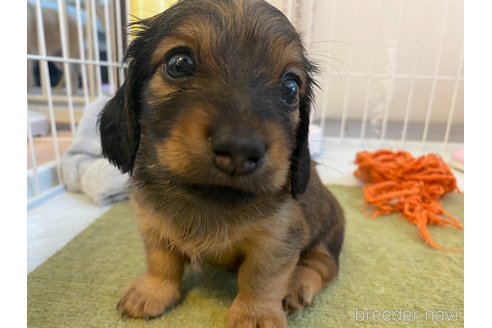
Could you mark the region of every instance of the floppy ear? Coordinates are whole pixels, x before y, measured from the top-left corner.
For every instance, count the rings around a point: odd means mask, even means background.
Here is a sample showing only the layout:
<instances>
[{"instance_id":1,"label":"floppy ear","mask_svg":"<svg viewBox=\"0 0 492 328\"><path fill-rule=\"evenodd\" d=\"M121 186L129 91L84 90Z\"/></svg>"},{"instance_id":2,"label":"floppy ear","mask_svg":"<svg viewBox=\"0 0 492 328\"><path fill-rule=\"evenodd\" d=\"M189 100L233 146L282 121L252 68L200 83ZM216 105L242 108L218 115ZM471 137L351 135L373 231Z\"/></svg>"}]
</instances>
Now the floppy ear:
<instances>
[{"instance_id":1,"label":"floppy ear","mask_svg":"<svg viewBox=\"0 0 492 328\"><path fill-rule=\"evenodd\" d=\"M102 151L104 157L108 158L111 163L120 169L123 173L132 172L140 140L140 128L139 119L141 106L139 100L145 77L149 75L150 66L148 60L153 50L151 42L147 36L147 32L155 18L144 19L130 24L130 33L135 37L128 47L125 59L128 63L128 68L124 83L119 89L114 96L106 105L99 116L98 123L101 137Z\"/></svg>"},{"instance_id":2,"label":"floppy ear","mask_svg":"<svg viewBox=\"0 0 492 328\"><path fill-rule=\"evenodd\" d=\"M317 72L317 67L312 63L306 60L305 69L307 73L307 86L305 94L300 100L299 110L300 112L300 121L296 131L295 147L292 155L290 171L291 187L291 193L293 198L297 199L297 196L304 193L308 185L310 177L310 172L311 160L309 146L309 136L310 110L313 94L313 87L318 86L311 75Z\"/></svg>"},{"instance_id":3,"label":"floppy ear","mask_svg":"<svg viewBox=\"0 0 492 328\"><path fill-rule=\"evenodd\" d=\"M290 170L291 186L291 193L293 198L297 199L297 196L304 193L309 182L310 176L310 168L311 160L308 142L309 128L309 113L310 99L305 99L301 101L300 108L300 122L296 132L296 144L293 152Z\"/></svg>"},{"instance_id":4,"label":"floppy ear","mask_svg":"<svg viewBox=\"0 0 492 328\"><path fill-rule=\"evenodd\" d=\"M140 126L138 121L139 111L138 104L136 100L135 90L133 90L132 68L130 67L125 82L116 93L114 97L108 102L100 114L98 122L101 137L102 153L111 163L119 168L123 173L132 172L140 140Z\"/></svg>"}]
</instances>

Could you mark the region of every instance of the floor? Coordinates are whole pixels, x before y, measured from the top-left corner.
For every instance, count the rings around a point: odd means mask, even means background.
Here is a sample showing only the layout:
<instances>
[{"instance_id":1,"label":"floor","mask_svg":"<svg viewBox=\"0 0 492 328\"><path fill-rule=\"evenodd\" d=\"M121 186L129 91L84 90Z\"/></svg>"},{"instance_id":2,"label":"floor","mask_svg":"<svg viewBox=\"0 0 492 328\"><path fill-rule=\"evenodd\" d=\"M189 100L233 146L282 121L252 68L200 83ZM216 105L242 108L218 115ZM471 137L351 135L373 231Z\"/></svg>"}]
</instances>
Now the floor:
<instances>
[{"instance_id":1,"label":"floor","mask_svg":"<svg viewBox=\"0 0 492 328\"><path fill-rule=\"evenodd\" d=\"M28 273L32 271L57 251L62 248L74 237L82 231L111 207L99 207L94 203L85 195L65 192L49 199L46 203L28 211L27 234L28 262L27 260Z\"/></svg>"},{"instance_id":2,"label":"floor","mask_svg":"<svg viewBox=\"0 0 492 328\"><path fill-rule=\"evenodd\" d=\"M95 204L85 195L63 192L51 198L45 202L28 211L27 221L28 231L28 272L32 271L65 245L74 237L104 213L109 207L100 207ZM363 145L357 140L345 140L341 142L337 140L324 140L322 147L323 151L317 158L319 173L324 183L329 184L356 185L361 184L352 176L355 169L354 158L359 149L372 150L383 148L400 148L398 143L374 141L375 142L365 141ZM441 144L435 143L429 143L424 146L418 144L406 143L403 148L418 156L423 153L434 152L440 153L445 160L449 160L451 153L462 145L459 144L451 144L445 147ZM464 192L464 172L453 170L458 181L459 188Z\"/></svg>"}]
</instances>

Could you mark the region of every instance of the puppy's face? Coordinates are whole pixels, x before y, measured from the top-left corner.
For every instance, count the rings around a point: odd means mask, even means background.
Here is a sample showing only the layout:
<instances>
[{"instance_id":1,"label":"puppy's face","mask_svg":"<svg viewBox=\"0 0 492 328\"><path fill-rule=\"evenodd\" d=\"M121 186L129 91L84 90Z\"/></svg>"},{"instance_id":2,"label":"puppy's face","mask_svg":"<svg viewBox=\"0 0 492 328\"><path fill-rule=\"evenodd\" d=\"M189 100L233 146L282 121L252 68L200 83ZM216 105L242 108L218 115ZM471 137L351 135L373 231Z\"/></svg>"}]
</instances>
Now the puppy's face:
<instances>
[{"instance_id":1,"label":"puppy's face","mask_svg":"<svg viewBox=\"0 0 492 328\"><path fill-rule=\"evenodd\" d=\"M106 156L124 171L131 171L141 135L145 135L145 140L156 155L157 163L145 163L157 167L186 184L207 187L225 187L257 195L266 192L274 192L289 184L294 196L304 191L309 177L309 154L307 140L312 65L306 60L303 47L298 35L283 14L263 1L231 0L224 1L204 0L183 0L160 15L139 23L137 36L128 49L129 69L125 84L103 111L100 122L103 150ZM119 131L113 128L119 123Z\"/></svg>"}]
</instances>

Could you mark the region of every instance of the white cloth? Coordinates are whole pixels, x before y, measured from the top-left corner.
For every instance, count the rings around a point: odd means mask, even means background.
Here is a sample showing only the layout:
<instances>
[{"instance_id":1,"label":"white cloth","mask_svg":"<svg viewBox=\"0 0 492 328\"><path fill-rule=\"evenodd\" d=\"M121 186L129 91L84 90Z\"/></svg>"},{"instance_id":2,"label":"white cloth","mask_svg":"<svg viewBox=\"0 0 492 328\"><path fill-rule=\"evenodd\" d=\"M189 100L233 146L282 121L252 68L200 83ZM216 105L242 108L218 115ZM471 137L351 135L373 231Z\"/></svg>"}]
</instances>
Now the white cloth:
<instances>
[{"instance_id":1,"label":"white cloth","mask_svg":"<svg viewBox=\"0 0 492 328\"><path fill-rule=\"evenodd\" d=\"M111 98L102 96L86 107L81 121L77 130L74 142L68 149L62 158L61 163L63 182L67 190L71 192L80 192L87 195L100 206L104 206L127 198L127 190L128 174L123 174L106 159L102 155L102 151L99 131L97 127L97 120L99 114L107 102Z\"/></svg>"}]
</instances>

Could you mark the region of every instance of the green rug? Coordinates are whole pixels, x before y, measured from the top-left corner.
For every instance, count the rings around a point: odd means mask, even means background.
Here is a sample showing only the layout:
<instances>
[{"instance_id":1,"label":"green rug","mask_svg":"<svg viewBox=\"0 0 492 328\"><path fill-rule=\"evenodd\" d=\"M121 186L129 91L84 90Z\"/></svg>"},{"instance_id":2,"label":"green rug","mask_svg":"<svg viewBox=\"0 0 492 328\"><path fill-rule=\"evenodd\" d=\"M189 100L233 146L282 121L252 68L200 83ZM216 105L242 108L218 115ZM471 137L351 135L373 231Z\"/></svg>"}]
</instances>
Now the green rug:
<instances>
[{"instance_id":1,"label":"green rug","mask_svg":"<svg viewBox=\"0 0 492 328\"><path fill-rule=\"evenodd\" d=\"M289 327L393 327L400 326L423 327L463 327L464 286L463 281L464 252L444 252L431 249L418 237L416 228L401 217L394 215L373 220L368 217L372 210L363 203L361 189L357 187L332 186L331 189L341 202L347 217L346 241L341 256L341 268L339 278L318 296L313 306L289 317ZM125 202L114 206L103 216L28 276L28 327L131 327L206 328L223 327L225 314L236 292L234 274L206 268L201 272L186 272L182 302L161 318L147 323L140 320L121 321L115 309L117 301L133 278L143 272L145 267L143 250L129 204ZM452 228L431 228L431 232L436 241L446 247L464 249L463 232ZM464 202L462 194L453 194L444 199L444 207L459 218L464 217Z\"/></svg>"}]
</instances>

